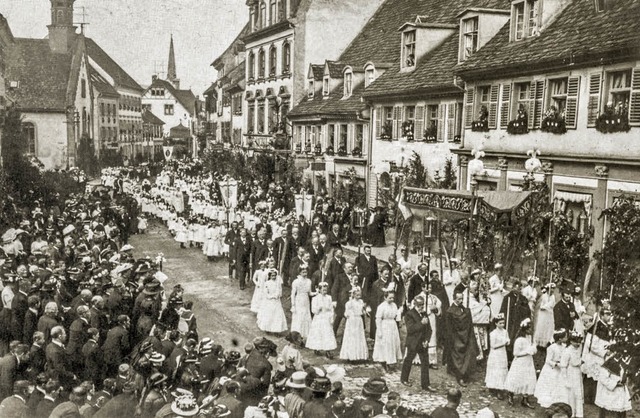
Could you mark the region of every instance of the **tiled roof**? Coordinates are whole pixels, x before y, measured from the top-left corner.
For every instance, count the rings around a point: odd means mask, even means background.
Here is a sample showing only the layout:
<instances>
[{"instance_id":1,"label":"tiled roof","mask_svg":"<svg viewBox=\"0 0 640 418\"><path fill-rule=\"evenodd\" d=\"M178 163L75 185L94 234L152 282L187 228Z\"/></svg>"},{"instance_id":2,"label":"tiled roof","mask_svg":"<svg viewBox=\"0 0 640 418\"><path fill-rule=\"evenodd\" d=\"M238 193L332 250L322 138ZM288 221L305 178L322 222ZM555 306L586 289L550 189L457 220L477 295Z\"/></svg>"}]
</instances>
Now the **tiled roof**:
<instances>
[{"instance_id":1,"label":"tiled roof","mask_svg":"<svg viewBox=\"0 0 640 418\"><path fill-rule=\"evenodd\" d=\"M539 36L515 42L509 42L509 24L505 24L498 34L468 60L457 67L455 71L467 78L474 73L491 73L501 70L513 70L524 72L546 65L561 64L569 65L570 61L579 66L580 62L595 61L601 58L619 57L631 54L636 57L640 56L640 0L621 0L606 2L611 8L602 12L596 12L594 2L590 0L573 0L550 25L542 30Z\"/></svg>"},{"instance_id":2,"label":"tiled roof","mask_svg":"<svg viewBox=\"0 0 640 418\"><path fill-rule=\"evenodd\" d=\"M457 32L447 38L443 43L417 62L415 70L410 72L400 72L400 67L398 62L372 83L364 92L363 96L367 98L392 94L393 95L434 91L461 91L454 83L453 67L458 63L458 44L459 36Z\"/></svg>"},{"instance_id":3,"label":"tiled roof","mask_svg":"<svg viewBox=\"0 0 640 418\"><path fill-rule=\"evenodd\" d=\"M313 76L314 80L318 81L323 79L324 67L324 65L319 65L311 64L310 68Z\"/></svg>"},{"instance_id":4,"label":"tiled roof","mask_svg":"<svg viewBox=\"0 0 640 418\"><path fill-rule=\"evenodd\" d=\"M221 54L210 64L215 68L219 67L222 63L223 57L228 54L232 54L232 55L236 53L236 48L244 46L243 38L250 33L250 24L251 23L247 22L241 31L234 39L222 54Z\"/></svg>"},{"instance_id":5,"label":"tiled roof","mask_svg":"<svg viewBox=\"0 0 640 418\"><path fill-rule=\"evenodd\" d=\"M145 109L142 114L142 119L144 123L147 123L155 125L164 125L165 123L148 109Z\"/></svg>"},{"instance_id":6,"label":"tiled roof","mask_svg":"<svg viewBox=\"0 0 640 418\"><path fill-rule=\"evenodd\" d=\"M72 55L53 53L50 48L48 39L15 38L15 42L11 52L11 58L6 61L7 66L5 78L7 82L12 81L19 81L19 87L8 91L21 109L26 110L65 111L67 103L66 99L71 67Z\"/></svg>"},{"instance_id":7,"label":"tiled roof","mask_svg":"<svg viewBox=\"0 0 640 418\"><path fill-rule=\"evenodd\" d=\"M361 95L364 88L364 83L361 83L353 89L351 96L344 98L344 83L341 83L332 90L328 97L324 97L320 94L316 94L313 98L305 98L287 114L293 117L315 116L319 117L340 115L343 116L351 114L354 115L368 106L361 101Z\"/></svg>"},{"instance_id":8,"label":"tiled roof","mask_svg":"<svg viewBox=\"0 0 640 418\"><path fill-rule=\"evenodd\" d=\"M306 116L319 115L322 107L326 104L320 91L319 93L315 94L313 98L306 96L291 110L286 115L294 117L299 116Z\"/></svg>"},{"instance_id":9,"label":"tiled roof","mask_svg":"<svg viewBox=\"0 0 640 418\"><path fill-rule=\"evenodd\" d=\"M92 86L94 86L101 95L113 97L119 97L119 93L115 89L114 87L110 85L106 79L99 74L99 73L93 66L89 65L89 72Z\"/></svg>"},{"instance_id":10,"label":"tiled roof","mask_svg":"<svg viewBox=\"0 0 640 418\"><path fill-rule=\"evenodd\" d=\"M326 62L326 66L328 69L330 78L338 79L343 77L342 73L345 66L344 64L335 61L331 61L327 60Z\"/></svg>"},{"instance_id":11,"label":"tiled roof","mask_svg":"<svg viewBox=\"0 0 640 418\"><path fill-rule=\"evenodd\" d=\"M117 63L93 40L90 38L86 38L86 43L87 53L91 59L92 59L105 71L112 77L117 85L120 86L136 90L142 92L144 89Z\"/></svg>"},{"instance_id":12,"label":"tiled roof","mask_svg":"<svg viewBox=\"0 0 640 418\"><path fill-rule=\"evenodd\" d=\"M203 93L204 96L212 95L216 95L216 87L217 83L213 82Z\"/></svg>"},{"instance_id":13,"label":"tiled roof","mask_svg":"<svg viewBox=\"0 0 640 418\"><path fill-rule=\"evenodd\" d=\"M180 103L191 115L195 115L195 104L196 98L191 90L179 90L175 88L172 84L165 80L158 79L154 80L147 90L157 87L164 88L180 102Z\"/></svg>"},{"instance_id":14,"label":"tiled roof","mask_svg":"<svg viewBox=\"0 0 640 418\"><path fill-rule=\"evenodd\" d=\"M399 61L400 53L400 34L398 30L404 23L415 22L416 16L420 16L422 21L432 24L445 24L457 23L457 15L467 9L474 7L499 8L508 8L508 0L386 0L345 50L339 61L362 67L368 61L389 63Z\"/></svg>"},{"instance_id":15,"label":"tiled roof","mask_svg":"<svg viewBox=\"0 0 640 418\"><path fill-rule=\"evenodd\" d=\"M233 87L237 85L245 80L246 68L244 61L243 61L232 69L229 72L224 78L223 83L224 81L224 87L228 88Z\"/></svg>"}]
</instances>

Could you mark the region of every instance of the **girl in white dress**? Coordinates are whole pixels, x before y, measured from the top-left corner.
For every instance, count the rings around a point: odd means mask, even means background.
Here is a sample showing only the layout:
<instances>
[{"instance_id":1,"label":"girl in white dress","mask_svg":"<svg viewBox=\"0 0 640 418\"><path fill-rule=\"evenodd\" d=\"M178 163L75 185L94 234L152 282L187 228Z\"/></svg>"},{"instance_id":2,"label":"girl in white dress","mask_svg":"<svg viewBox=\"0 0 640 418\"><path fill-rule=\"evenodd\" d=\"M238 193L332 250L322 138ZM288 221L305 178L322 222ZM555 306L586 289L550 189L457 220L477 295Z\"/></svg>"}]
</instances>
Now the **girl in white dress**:
<instances>
[{"instance_id":1,"label":"girl in white dress","mask_svg":"<svg viewBox=\"0 0 640 418\"><path fill-rule=\"evenodd\" d=\"M561 366L561 383L565 385L568 398L566 403L570 405L573 411L573 418L581 418L584 416L583 411L584 402L583 377L581 369L582 357L581 342L582 344L582 335L575 331L571 331L569 338L569 345L564 351L561 357L560 368Z\"/></svg>"},{"instance_id":2,"label":"girl in white dress","mask_svg":"<svg viewBox=\"0 0 640 418\"><path fill-rule=\"evenodd\" d=\"M402 354L399 333L397 323L400 313L394 301L395 295L393 291L385 291L385 299L378 307L376 313L376 331L374 348L373 353L373 361L382 363L387 370L403 358Z\"/></svg>"},{"instance_id":3,"label":"girl in white dress","mask_svg":"<svg viewBox=\"0 0 640 418\"><path fill-rule=\"evenodd\" d=\"M187 222L182 218L178 218L175 225L176 231L176 235L175 240L180 243L180 248L186 248L184 244L188 241Z\"/></svg>"},{"instance_id":4,"label":"girl in white dress","mask_svg":"<svg viewBox=\"0 0 640 418\"><path fill-rule=\"evenodd\" d=\"M257 314L261 311L261 307L263 306L264 294L264 289L267 277L266 260L262 260L258 262L260 268L255 271L253 275L252 280L255 286L250 308L251 311Z\"/></svg>"},{"instance_id":5,"label":"girl in white dress","mask_svg":"<svg viewBox=\"0 0 640 418\"><path fill-rule=\"evenodd\" d=\"M503 391L505 382L508 372L508 361L507 357L506 346L510 344L510 341L507 330L505 328L505 319L504 314L500 313L494 319L494 323L496 327L489 335L490 345L490 351L488 356L486 369L485 384L492 394L501 400L504 399Z\"/></svg>"},{"instance_id":6,"label":"girl in white dress","mask_svg":"<svg viewBox=\"0 0 640 418\"><path fill-rule=\"evenodd\" d=\"M205 241L205 237L207 228L205 220L200 216L197 220L195 227L195 231L194 238L197 248L203 248Z\"/></svg>"},{"instance_id":7,"label":"girl in white dress","mask_svg":"<svg viewBox=\"0 0 640 418\"><path fill-rule=\"evenodd\" d=\"M308 277L308 267L303 264L300 268L298 277L291 283L291 310L292 314L291 331L296 331L305 339L308 337L311 324L310 300L310 296L316 294L311 292L312 288L312 281Z\"/></svg>"},{"instance_id":8,"label":"girl in white dress","mask_svg":"<svg viewBox=\"0 0 640 418\"><path fill-rule=\"evenodd\" d=\"M560 365L567 338L566 330L561 329L554 332L553 338L555 342L548 347L547 346L545 363L542 369L537 382L534 394L541 406L545 408L549 407L554 403L561 402L566 403L567 397L566 391L563 386L558 383L562 381L561 369Z\"/></svg>"},{"instance_id":9,"label":"girl in white dress","mask_svg":"<svg viewBox=\"0 0 640 418\"><path fill-rule=\"evenodd\" d=\"M518 336L514 344L513 351L513 360L505 381L505 390L509 392L508 400L509 405L513 405L514 399L514 395L522 395L521 405L533 409L536 407L530 403L528 397L534 394L536 383L536 373L533 358L537 351L536 347L532 340L531 331L531 320L527 318L521 322Z\"/></svg>"},{"instance_id":10,"label":"girl in white dress","mask_svg":"<svg viewBox=\"0 0 640 418\"><path fill-rule=\"evenodd\" d=\"M312 300L312 304L311 308L314 315L311 324L306 344L307 348L314 350L317 355L321 355L322 350L328 358L332 358L331 350L337 349L337 344L335 336L333 332L333 325L334 310L331 296L327 294L328 290L328 282L321 282L318 286L318 294Z\"/></svg>"},{"instance_id":11,"label":"girl in white dress","mask_svg":"<svg viewBox=\"0 0 640 418\"><path fill-rule=\"evenodd\" d=\"M138 216L138 223L137 228L138 226L138 231L140 234L144 234L146 231L148 226L146 217L141 214L141 215Z\"/></svg>"},{"instance_id":12,"label":"girl in white dress","mask_svg":"<svg viewBox=\"0 0 640 418\"><path fill-rule=\"evenodd\" d=\"M346 322L344 332L343 341L339 357L344 360L353 361L368 360L368 349L365 334L363 317L365 305L361 297L361 291L360 287L356 286L351 289L351 298L346 302L345 311Z\"/></svg>"},{"instance_id":13,"label":"girl in white dress","mask_svg":"<svg viewBox=\"0 0 640 418\"><path fill-rule=\"evenodd\" d=\"M504 296L504 280L498 275L499 271L489 278L489 296L491 300L491 313L494 318L499 314L501 309L502 303ZM496 267L497 270L499 265L501 269L501 267L498 263Z\"/></svg>"},{"instance_id":14,"label":"girl in white dress","mask_svg":"<svg viewBox=\"0 0 640 418\"><path fill-rule=\"evenodd\" d=\"M287 323L284 311L280 299L282 295L281 284L278 278L278 273L276 269L269 269L267 273L267 280L264 289L264 299L258 315L257 322L258 327L263 331L271 333L280 333L287 330Z\"/></svg>"},{"instance_id":15,"label":"girl in white dress","mask_svg":"<svg viewBox=\"0 0 640 418\"><path fill-rule=\"evenodd\" d=\"M599 407L602 413L610 412L612 416L625 417L627 411L631 411L632 407L630 395L628 388L625 382L625 376L626 372L622 366L622 359L611 356L604 363L601 368L598 376L597 389L595 400L595 405Z\"/></svg>"},{"instance_id":16,"label":"girl in white dress","mask_svg":"<svg viewBox=\"0 0 640 418\"><path fill-rule=\"evenodd\" d=\"M534 336L534 341L537 346L541 347L545 347L553 340L554 330L554 308L556 300L553 291L555 284L550 283L543 287L539 305L539 309L536 316L536 322Z\"/></svg>"}]
</instances>

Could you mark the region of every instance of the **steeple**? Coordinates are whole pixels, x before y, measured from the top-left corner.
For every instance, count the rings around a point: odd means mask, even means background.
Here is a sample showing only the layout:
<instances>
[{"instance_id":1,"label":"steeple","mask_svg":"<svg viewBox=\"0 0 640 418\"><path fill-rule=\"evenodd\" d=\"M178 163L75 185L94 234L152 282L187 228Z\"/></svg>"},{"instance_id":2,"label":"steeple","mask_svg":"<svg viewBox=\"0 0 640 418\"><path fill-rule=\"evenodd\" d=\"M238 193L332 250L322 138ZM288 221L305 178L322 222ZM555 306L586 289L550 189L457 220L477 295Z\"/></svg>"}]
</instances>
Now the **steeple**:
<instances>
[{"instance_id":1,"label":"steeple","mask_svg":"<svg viewBox=\"0 0 640 418\"><path fill-rule=\"evenodd\" d=\"M173 84L176 89L180 89L180 80L177 78L176 65L174 49L173 38L171 34L168 65L167 74L167 81Z\"/></svg>"},{"instance_id":2,"label":"steeple","mask_svg":"<svg viewBox=\"0 0 640 418\"><path fill-rule=\"evenodd\" d=\"M66 53L71 49L76 32L76 28L73 23L74 4L75 0L50 0L51 4L51 23L48 27L49 33L49 44L53 52L62 53Z\"/></svg>"}]
</instances>

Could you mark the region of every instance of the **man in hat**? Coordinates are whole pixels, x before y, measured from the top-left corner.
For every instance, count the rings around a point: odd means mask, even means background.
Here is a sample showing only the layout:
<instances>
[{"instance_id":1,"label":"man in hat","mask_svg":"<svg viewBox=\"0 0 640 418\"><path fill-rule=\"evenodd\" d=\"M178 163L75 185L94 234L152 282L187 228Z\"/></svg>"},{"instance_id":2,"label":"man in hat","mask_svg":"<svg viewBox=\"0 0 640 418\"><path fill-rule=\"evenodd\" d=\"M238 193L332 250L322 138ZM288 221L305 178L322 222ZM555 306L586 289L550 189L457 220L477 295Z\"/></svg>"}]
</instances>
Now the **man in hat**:
<instances>
[{"instance_id":1,"label":"man in hat","mask_svg":"<svg viewBox=\"0 0 640 418\"><path fill-rule=\"evenodd\" d=\"M430 321L426 309L426 301L424 297L420 295L413 299L413 308L405 313L405 322L407 334L405 344L407 352L402 366L401 381L405 386L410 386L409 377L413 361L416 355L420 357L421 375L421 386L422 390L433 392L436 390L430 386L429 371L429 362L428 349L432 331Z\"/></svg>"},{"instance_id":2,"label":"man in hat","mask_svg":"<svg viewBox=\"0 0 640 418\"><path fill-rule=\"evenodd\" d=\"M555 330L564 329L568 331L568 332L574 329L574 321L578 316L573 300L573 287L571 283L563 285L560 290L562 297L560 301L558 301L554 307L554 326Z\"/></svg>"},{"instance_id":3,"label":"man in hat","mask_svg":"<svg viewBox=\"0 0 640 418\"><path fill-rule=\"evenodd\" d=\"M168 397L167 382L167 376L158 372L150 376L147 382L147 386L144 391L140 401L141 411L143 417L154 417L158 410L164 406Z\"/></svg>"},{"instance_id":4,"label":"man in hat","mask_svg":"<svg viewBox=\"0 0 640 418\"><path fill-rule=\"evenodd\" d=\"M355 418L365 418L362 413L362 408L366 409L370 408L373 412L372 417L383 413L384 405L381 400L381 396L389 391L386 381L380 377L372 377L363 385L362 394L365 399L357 399L355 400L352 408L355 413Z\"/></svg>"},{"instance_id":5,"label":"man in hat","mask_svg":"<svg viewBox=\"0 0 640 418\"><path fill-rule=\"evenodd\" d=\"M272 366L268 359L270 356L277 355L275 351L275 344L271 341L265 338L260 337L253 341L254 348L247 357L245 366L248 371L254 378L258 379L255 386L248 388L250 392L249 396L251 399L258 400L267 394L271 382Z\"/></svg>"},{"instance_id":6,"label":"man in hat","mask_svg":"<svg viewBox=\"0 0 640 418\"><path fill-rule=\"evenodd\" d=\"M284 398L284 407L290 418L302 418L304 407L306 402L303 396L304 389L306 388L305 381L307 373L303 371L295 371L286 383L286 387L289 388L289 393L286 394Z\"/></svg>"},{"instance_id":7,"label":"man in hat","mask_svg":"<svg viewBox=\"0 0 640 418\"><path fill-rule=\"evenodd\" d=\"M304 404L302 416L306 418L324 418L331 417L331 405L328 404L326 400L327 394L331 389L331 381L323 375L316 374L314 377L308 376L306 380L310 381L308 387L312 393L312 397Z\"/></svg>"},{"instance_id":8,"label":"man in hat","mask_svg":"<svg viewBox=\"0 0 640 418\"><path fill-rule=\"evenodd\" d=\"M244 409L242 403L238 398L240 391L240 384L234 380L227 380L222 383L224 379L220 379L223 390L220 395L216 400L216 404L225 406L230 413L227 418L244 418Z\"/></svg>"}]
</instances>

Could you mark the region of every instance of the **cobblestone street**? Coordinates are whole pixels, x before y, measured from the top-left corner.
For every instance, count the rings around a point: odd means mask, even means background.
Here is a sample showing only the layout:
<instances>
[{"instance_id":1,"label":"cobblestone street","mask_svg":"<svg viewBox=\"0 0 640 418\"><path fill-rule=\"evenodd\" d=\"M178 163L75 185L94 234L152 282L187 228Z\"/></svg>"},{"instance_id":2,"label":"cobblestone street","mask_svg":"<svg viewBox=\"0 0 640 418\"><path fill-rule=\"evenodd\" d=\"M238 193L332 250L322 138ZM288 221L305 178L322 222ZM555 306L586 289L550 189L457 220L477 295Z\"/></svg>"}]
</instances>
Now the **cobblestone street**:
<instances>
[{"instance_id":1,"label":"cobblestone street","mask_svg":"<svg viewBox=\"0 0 640 418\"><path fill-rule=\"evenodd\" d=\"M169 289L179 282L185 289L185 300L193 300L201 337L209 336L226 348L230 348L237 341L239 351L256 336L264 334L255 325L255 316L249 309L252 292L250 287L240 292L237 282L227 279L227 262L208 262L198 248L180 249L164 227L154 224L149 229L146 235L133 236L130 241L135 248L136 255L142 257L148 255L154 257L161 251L165 257L164 271L170 278L164 286ZM415 387L419 379L419 366L414 366L411 379L414 383L414 387L408 388L401 384L399 371L385 376L390 386L390 390L399 392L402 396L405 405L429 411L446 402L445 395L447 388L457 386L453 378L442 369L431 372L432 385L439 391L434 394L420 392ZM531 410L520 407L510 408L505 401L499 401L491 397L481 384L483 376L477 373L472 384L463 390L463 400L459 410L462 417L474 417L477 410L489 406L503 417L535 417L542 409ZM369 377L384 374L382 368L376 364L358 365L341 364L346 369L345 390L347 396L358 395L361 387ZM323 357L319 357L309 350L304 350L303 354L306 360L314 364L328 366L327 360ZM286 287L282 305L290 318L288 292ZM284 338L268 336L281 347L285 344ZM586 409L586 416L595 416L596 412L592 409ZM339 360L332 361L339 364Z\"/></svg>"}]
</instances>

